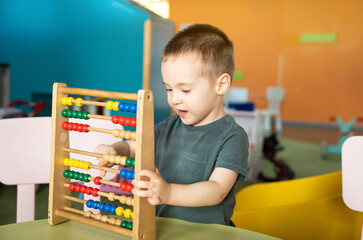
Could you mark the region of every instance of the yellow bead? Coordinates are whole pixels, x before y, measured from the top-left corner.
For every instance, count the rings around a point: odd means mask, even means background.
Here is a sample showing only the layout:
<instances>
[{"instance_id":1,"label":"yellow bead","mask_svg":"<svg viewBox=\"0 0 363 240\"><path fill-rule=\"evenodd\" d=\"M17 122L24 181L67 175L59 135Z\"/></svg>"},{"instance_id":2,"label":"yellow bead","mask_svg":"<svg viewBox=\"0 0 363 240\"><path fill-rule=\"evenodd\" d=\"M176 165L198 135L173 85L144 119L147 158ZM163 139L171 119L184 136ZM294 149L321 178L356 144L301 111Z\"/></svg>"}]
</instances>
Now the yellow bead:
<instances>
[{"instance_id":1,"label":"yellow bead","mask_svg":"<svg viewBox=\"0 0 363 240\"><path fill-rule=\"evenodd\" d=\"M61 102L63 105L67 105L68 101L68 97L63 97L61 101Z\"/></svg>"},{"instance_id":2,"label":"yellow bead","mask_svg":"<svg viewBox=\"0 0 363 240\"><path fill-rule=\"evenodd\" d=\"M72 97L68 97L67 101L67 105L72 106L73 104L73 102L71 102L75 99Z\"/></svg>"},{"instance_id":3,"label":"yellow bead","mask_svg":"<svg viewBox=\"0 0 363 240\"><path fill-rule=\"evenodd\" d=\"M65 166L69 166L69 160L71 159L67 158L65 158L63 159L63 163Z\"/></svg>"},{"instance_id":4,"label":"yellow bead","mask_svg":"<svg viewBox=\"0 0 363 240\"><path fill-rule=\"evenodd\" d=\"M72 165L76 168L79 168L80 162L79 160L74 160L74 165Z\"/></svg>"},{"instance_id":5,"label":"yellow bead","mask_svg":"<svg viewBox=\"0 0 363 240\"><path fill-rule=\"evenodd\" d=\"M134 217L134 213L132 211L131 216L132 219Z\"/></svg>"},{"instance_id":6,"label":"yellow bead","mask_svg":"<svg viewBox=\"0 0 363 240\"><path fill-rule=\"evenodd\" d=\"M119 111L118 105L119 107L119 102L115 101L117 102L113 102L112 107L113 110L118 111Z\"/></svg>"},{"instance_id":7,"label":"yellow bead","mask_svg":"<svg viewBox=\"0 0 363 240\"><path fill-rule=\"evenodd\" d=\"M90 162L84 162L83 165L83 169L87 170L91 169L89 168Z\"/></svg>"},{"instance_id":8,"label":"yellow bead","mask_svg":"<svg viewBox=\"0 0 363 240\"><path fill-rule=\"evenodd\" d=\"M107 101L106 103L106 107L108 110L112 110L113 102L111 101Z\"/></svg>"},{"instance_id":9,"label":"yellow bead","mask_svg":"<svg viewBox=\"0 0 363 240\"><path fill-rule=\"evenodd\" d=\"M125 209L123 213L124 217L129 218L131 217L131 213L132 213L131 209Z\"/></svg>"},{"instance_id":10,"label":"yellow bead","mask_svg":"<svg viewBox=\"0 0 363 240\"><path fill-rule=\"evenodd\" d=\"M78 168L83 169L84 169L84 163L86 162L79 160L79 164Z\"/></svg>"},{"instance_id":11,"label":"yellow bead","mask_svg":"<svg viewBox=\"0 0 363 240\"><path fill-rule=\"evenodd\" d=\"M76 160L72 159L69 159L69 166L72 167L74 166L74 161Z\"/></svg>"},{"instance_id":12,"label":"yellow bead","mask_svg":"<svg viewBox=\"0 0 363 240\"><path fill-rule=\"evenodd\" d=\"M75 103L76 105L81 107L82 105L83 107L83 102L82 104L83 99L81 98L77 98L75 101Z\"/></svg>"},{"instance_id":13,"label":"yellow bead","mask_svg":"<svg viewBox=\"0 0 363 240\"><path fill-rule=\"evenodd\" d=\"M121 216L122 216L123 208L121 207L117 207L115 210L116 215Z\"/></svg>"}]
</instances>

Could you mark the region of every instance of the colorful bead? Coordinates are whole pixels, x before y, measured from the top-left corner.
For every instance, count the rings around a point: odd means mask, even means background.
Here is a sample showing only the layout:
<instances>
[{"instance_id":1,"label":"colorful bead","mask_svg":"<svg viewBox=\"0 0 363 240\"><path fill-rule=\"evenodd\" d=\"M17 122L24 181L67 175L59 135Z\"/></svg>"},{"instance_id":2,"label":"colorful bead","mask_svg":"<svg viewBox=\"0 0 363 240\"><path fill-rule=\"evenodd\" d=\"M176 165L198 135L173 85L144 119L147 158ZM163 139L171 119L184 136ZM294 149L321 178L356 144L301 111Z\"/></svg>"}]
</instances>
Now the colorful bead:
<instances>
[{"instance_id":1,"label":"colorful bead","mask_svg":"<svg viewBox=\"0 0 363 240\"><path fill-rule=\"evenodd\" d=\"M68 122L63 122L62 124L62 128L65 130L68 130Z\"/></svg>"},{"instance_id":2,"label":"colorful bead","mask_svg":"<svg viewBox=\"0 0 363 240\"><path fill-rule=\"evenodd\" d=\"M111 119L112 123L117 124L118 124L118 119L119 117L115 115L115 117L114 115Z\"/></svg>"},{"instance_id":3,"label":"colorful bead","mask_svg":"<svg viewBox=\"0 0 363 240\"><path fill-rule=\"evenodd\" d=\"M92 196L96 196L94 197L98 196L98 192L99 190L95 188L93 189L92 190Z\"/></svg>"},{"instance_id":4,"label":"colorful bead","mask_svg":"<svg viewBox=\"0 0 363 240\"><path fill-rule=\"evenodd\" d=\"M74 161L76 160L72 159L69 159L69 166L72 167L74 166Z\"/></svg>"},{"instance_id":5,"label":"colorful bead","mask_svg":"<svg viewBox=\"0 0 363 240\"><path fill-rule=\"evenodd\" d=\"M72 97L68 97L67 101L67 105L72 106L73 104L73 102L74 98Z\"/></svg>"},{"instance_id":6,"label":"colorful bead","mask_svg":"<svg viewBox=\"0 0 363 240\"><path fill-rule=\"evenodd\" d=\"M127 227L127 223L129 222L125 221L122 221L120 225L121 227L126 228Z\"/></svg>"},{"instance_id":7,"label":"colorful bead","mask_svg":"<svg viewBox=\"0 0 363 240\"><path fill-rule=\"evenodd\" d=\"M107 215L103 215L100 220L103 222L107 222L109 218Z\"/></svg>"},{"instance_id":8,"label":"colorful bead","mask_svg":"<svg viewBox=\"0 0 363 240\"><path fill-rule=\"evenodd\" d=\"M120 183L120 189L123 191L127 190L126 189L126 184L127 183L124 182Z\"/></svg>"},{"instance_id":9,"label":"colorful bead","mask_svg":"<svg viewBox=\"0 0 363 240\"><path fill-rule=\"evenodd\" d=\"M73 178L76 180L79 180L80 173L78 172L74 172Z\"/></svg>"},{"instance_id":10,"label":"colorful bead","mask_svg":"<svg viewBox=\"0 0 363 240\"><path fill-rule=\"evenodd\" d=\"M104 211L109 212L110 212L111 205L110 204L106 204L104 208Z\"/></svg>"},{"instance_id":11,"label":"colorful bead","mask_svg":"<svg viewBox=\"0 0 363 240\"><path fill-rule=\"evenodd\" d=\"M126 178L128 179L132 179L130 180L134 179L134 172L132 171L127 171L126 174Z\"/></svg>"},{"instance_id":12,"label":"colorful bead","mask_svg":"<svg viewBox=\"0 0 363 240\"><path fill-rule=\"evenodd\" d=\"M91 169L89 168L90 162L84 162L84 164L83 169L87 170Z\"/></svg>"},{"instance_id":13,"label":"colorful bead","mask_svg":"<svg viewBox=\"0 0 363 240\"><path fill-rule=\"evenodd\" d=\"M128 222L126 226L126 228L132 230L133 228L133 222Z\"/></svg>"},{"instance_id":14,"label":"colorful bead","mask_svg":"<svg viewBox=\"0 0 363 240\"><path fill-rule=\"evenodd\" d=\"M87 186L85 186L83 185L80 190L83 194L84 192L85 194Z\"/></svg>"},{"instance_id":15,"label":"colorful bead","mask_svg":"<svg viewBox=\"0 0 363 240\"><path fill-rule=\"evenodd\" d=\"M89 116L89 112L82 112L83 116L82 118L86 120L88 120L89 119L88 114Z\"/></svg>"},{"instance_id":16,"label":"colorful bead","mask_svg":"<svg viewBox=\"0 0 363 240\"><path fill-rule=\"evenodd\" d=\"M88 127L89 129L89 125L85 124L87 125L83 125L83 132L89 132Z\"/></svg>"},{"instance_id":17,"label":"colorful bead","mask_svg":"<svg viewBox=\"0 0 363 240\"><path fill-rule=\"evenodd\" d=\"M119 107L118 105L119 111L124 111L124 103L119 103Z\"/></svg>"},{"instance_id":18,"label":"colorful bead","mask_svg":"<svg viewBox=\"0 0 363 240\"><path fill-rule=\"evenodd\" d=\"M130 110L130 104L125 103L124 106L124 111L129 112Z\"/></svg>"},{"instance_id":19,"label":"colorful bead","mask_svg":"<svg viewBox=\"0 0 363 240\"><path fill-rule=\"evenodd\" d=\"M126 174L127 170L125 169L121 169L119 173L120 177L125 178L126 176Z\"/></svg>"},{"instance_id":20,"label":"colorful bead","mask_svg":"<svg viewBox=\"0 0 363 240\"><path fill-rule=\"evenodd\" d=\"M130 112L135 113L137 112L137 106L135 104L131 104L130 107Z\"/></svg>"},{"instance_id":21,"label":"colorful bead","mask_svg":"<svg viewBox=\"0 0 363 240\"><path fill-rule=\"evenodd\" d=\"M83 174L83 181L85 182L89 182L90 180L89 179L90 175L88 174Z\"/></svg>"},{"instance_id":22,"label":"colorful bead","mask_svg":"<svg viewBox=\"0 0 363 240\"><path fill-rule=\"evenodd\" d=\"M92 206L94 209L98 209L98 204L101 202L97 201L94 201L92 205Z\"/></svg>"},{"instance_id":23,"label":"colorful bead","mask_svg":"<svg viewBox=\"0 0 363 240\"><path fill-rule=\"evenodd\" d=\"M109 110L112 110L113 102L111 101L107 101L105 106L107 106L105 107Z\"/></svg>"},{"instance_id":24,"label":"colorful bead","mask_svg":"<svg viewBox=\"0 0 363 240\"><path fill-rule=\"evenodd\" d=\"M117 207L115 210L116 215L121 216L122 216L123 208L121 207Z\"/></svg>"},{"instance_id":25,"label":"colorful bead","mask_svg":"<svg viewBox=\"0 0 363 240\"><path fill-rule=\"evenodd\" d=\"M61 100L61 101L63 105L67 105L68 101L68 98L67 97L63 97Z\"/></svg>"},{"instance_id":26,"label":"colorful bead","mask_svg":"<svg viewBox=\"0 0 363 240\"><path fill-rule=\"evenodd\" d=\"M66 166L69 166L69 158L64 158L63 160L63 164Z\"/></svg>"},{"instance_id":27,"label":"colorful bead","mask_svg":"<svg viewBox=\"0 0 363 240\"><path fill-rule=\"evenodd\" d=\"M133 198L131 197L127 197L126 200L126 204L130 206L133 205Z\"/></svg>"},{"instance_id":28,"label":"colorful bead","mask_svg":"<svg viewBox=\"0 0 363 240\"><path fill-rule=\"evenodd\" d=\"M74 110L68 110L67 113L67 117L70 118L72 117L73 111Z\"/></svg>"},{"instance_id":29,"label":"colorful bead","mask_svg":"<svg viewBox=\"0 0 363 240\"><path fill-rule=\"evenodd\" d=\"M75 183L71 183L69 186L69 189L72 191L76 190L75 189L76 184Z\"/></svg>"},{"instance_id":30,"label":"colorful bead","mask_svg":"<svg viewBox=\"0 0 363 240\"><path fill-rule=\"evenodd\" d=\"M104 208L106 204L104 203L100 203L99 206L98 206L100 211L104 211Z\"/></svg>"},{"instance_id":31,"label":"colorful bead","mask_svg":"<svg viewBox=\"0 0 363 240\"><path fill-rule=\"evenodd\" d=\"M83 99L81 98L77 98L75 101L75 103L76 105L81 107L82 105L83 107L83 102L82 104Z\"/></svg>"},{"instance_id":32,"label":"colorful bead","mask_svg":"<svg viewBox=\"0 0 363 240\"><path fill-rule=\"evenodd\" d=\"M116 205L112 205L110 209L110 213L113 214L115 214L115 211L117 207Z\"/></svg>"},{"instance_id":33,"label":"colorful bead","mask_svg":"<svg viewBox=\"0 0 363 240\"><path fill-rule=\"evenodd\" d=\"M77 184L75 187L75 191L78 192L80 192L81 187L82 186Z\"/></svg>"},{"instance_id":34,"label":"colorful bead","mask_svg":"<svg viewBox=\"0 0 363 240\"><path fill-rule=\"evenodd\" d=\"M87 195L91 195L93 188L91 187L87 187L85 192Z\"/></svg>"},{"instance_id":35,"label":"colorful bead","mask_svg":"<svg viewBox=\"0 0 363 240\"><path fill-rule=\"evenodd\" d=\"M136 127L136 120L134 117L131 121L131 125L132 127Z\"/></svg>"},{"instance_id":36,"label":"colorful bead","mask_svg":"<svg viewBox=\"0 0 363 240\"><path fill-rule=\"evenodd\" d=\"M119 102L115 101L117 102L113 102L112 106L113 110L118 111L119 111L118 104L119 106Z\"/></svg>"},{"instance_id":37,"label":"colorful bead","mask_svg":"<svg viewBox=\"0 0 363 240\"><path fill-rule=\"evenodd\" d=\"M94 201L90 199L91 200L87 200L86 205L88 208L92 208L93 203Z\"/></svg>"},{"instance_id":38,"label":"colorful bead","mask_svg":"<svg viewBox=\"0 0 363 240\"><path fill-rule=\"evenodd\" d=\"M131 217L131 211L132 213L131 209L125 209L123 213L124 217L129 218Z\"/></svg>"},{"instance_id":39,"label":"colorful bead","mask_svg":"<svg viewBox=\"0 0 363 240\"><path fill-rule=\"evenodd\" d=\"M115 199L116 194L112 192L111 191L108 195L108 199L111 201L114 201Z\"/></svg>"},{"instance_id":40,"label":"colorful bead","mask_svg":"<svg viewBox=\"0 0 363 240\"><path fill-rule=\"evenodd\" d=\"M94 178L94 182L96 185L100 185L101 184L100 181L102 178L98 176Z\"/></svg>"},{"instance_id":41,"label":"colorful bead","mask_svg":"<svg viewBox=\"0 0 363 240\"><path fill-rule=\"evenodd\" d=\"M73 118L77 118L78 116L78 111L74 111L76 110L72 111L72 116Z\"/></svg>"},{"instance_id":42,"label":"colorful bead","mask_svg":"<svg viewBox=\"0 0 363 240\"><path fill-rule=\"evenodd\" d=\"M76 168L79 168L79 165L80 161L78 160L74 160L74 164L72 165Z\"/></svg>"},{"instance_id":43,"label":"colorful bead","mask_svg":"<svg viewBox=\"0 0 363 240\"><path fill-rule=\"evenodd\" d=\"M125 195L121 195L119 199L120 203L125 204L126 202L126 196Z\"/></svg>"},{"instance_id":44,"label":"colorful bead","mask_svg":"<svg viewBox=\"0 0 363 240\"><path fill-rule=\"evenodd\" d=\"M127 157L125 164L126 162L126 166L132 166L133 159L128 157L128 159Z\"/></svg>"},{"instance_id":45,"label":"colorful bead","mask_svg":"<svg viewBox=\"0 0 363 240\"><path fill-rule=\"evenodd\" d=\"M132 184L126 184L126 188L124 189L128 192L131 192L134 187Z\"/></svg>"},{"instance_id":46,"label":"colorful bead","mask_svg":"<svg viewBox=\"0 0 363 240\"><path fill-rule=\"evenodd\" d=\"M67 113L68 111L69 110L66 109L62 110L61 114L63 117L67 117Z\"/></svg>"}]
</instances>

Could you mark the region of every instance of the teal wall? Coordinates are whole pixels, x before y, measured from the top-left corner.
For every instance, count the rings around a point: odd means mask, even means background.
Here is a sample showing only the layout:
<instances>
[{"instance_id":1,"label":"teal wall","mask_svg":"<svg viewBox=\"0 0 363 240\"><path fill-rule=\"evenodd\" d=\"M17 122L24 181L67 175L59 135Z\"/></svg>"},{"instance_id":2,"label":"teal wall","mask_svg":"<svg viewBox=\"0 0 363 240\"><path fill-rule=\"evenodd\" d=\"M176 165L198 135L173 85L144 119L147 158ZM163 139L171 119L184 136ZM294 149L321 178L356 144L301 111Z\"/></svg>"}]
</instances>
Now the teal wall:
<instances>
[{"instance_id":1,"label":"teal wall","mask_svg":"<svg viewBox=\"0 0 363 240\"><path fill-rule=\"evenodd\" d=\"M135 92L142 87L143 40L144 22L150 18L150 13L142 10L122 0L0 0L0 64L8 64L10 68L10 94L11 100L19 99L30 100L32 93L51 93L53 82L63 82L72 87L127 92Z\"/></svg>"}]
</instances>

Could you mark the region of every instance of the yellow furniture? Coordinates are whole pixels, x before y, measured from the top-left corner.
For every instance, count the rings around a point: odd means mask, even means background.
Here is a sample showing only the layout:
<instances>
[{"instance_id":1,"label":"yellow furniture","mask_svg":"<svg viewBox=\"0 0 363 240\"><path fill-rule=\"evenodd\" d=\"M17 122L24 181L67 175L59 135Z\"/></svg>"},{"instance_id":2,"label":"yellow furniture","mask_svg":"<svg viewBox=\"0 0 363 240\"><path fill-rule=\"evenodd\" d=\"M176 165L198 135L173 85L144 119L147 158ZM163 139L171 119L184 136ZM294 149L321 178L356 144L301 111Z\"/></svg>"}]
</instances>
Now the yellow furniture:
<instances>
[{"instance_id":1,"label":"yellow furniture","mask_svg":"<svg viewBox=\"0 0 363 240\"><path fill-rule=\"evenodd\" d=\"M240 228L262 233L284 239L360 239L363 219L363 213L359 213L351 210L344 204L342 197L342 178L341 171L336 172L302 179L279 182L255 184L247 187L236 194L237 202L232 221Z\"/></svg>"}]
</instances>

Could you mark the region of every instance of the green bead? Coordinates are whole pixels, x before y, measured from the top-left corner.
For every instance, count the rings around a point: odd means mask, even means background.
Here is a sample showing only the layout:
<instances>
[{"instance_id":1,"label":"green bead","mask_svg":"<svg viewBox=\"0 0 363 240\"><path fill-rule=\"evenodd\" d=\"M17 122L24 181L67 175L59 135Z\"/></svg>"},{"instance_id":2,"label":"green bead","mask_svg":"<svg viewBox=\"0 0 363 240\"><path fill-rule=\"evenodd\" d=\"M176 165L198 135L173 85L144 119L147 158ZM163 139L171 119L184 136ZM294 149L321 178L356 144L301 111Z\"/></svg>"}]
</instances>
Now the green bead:
<instances>
[{"instance_id":1,"label":"green bead","mask_svg":"<svg viewBox=\"0 0 363 240\"><path fill-rule=\"evenodd\" d=\"M68 118L71 118L72 116L73 110L68 110L67 115Z\"/></svg>"},{"instance_id":2,"label":"green bead","mask_svg":"<svg viewBox=\"0 0 363 240\"><path fill-rule=\"evenodd\" d=\"M87 120L90 118L88 116L89 112L83 112L83 119Z\"/></svg>"},{"instance_id":3,"label":"green bead","mask_svg":"<svg viewBox=\"0 0 363 240\"><path fill-rule=\"evenodd\" d=\"M67 116L68 111L69 110L65 109L63 110L62 110L61 114L63 117L67 117L68 115Z\"/></svg>"},{"instance_id":4,"label":"green bead","mask_svg":"<svg viewBox=\"0 0 363 240\"><path fill-rule=\"evenodd\" d=\"M121 227L126 228L128 223L127 221L122 221L120 225Z\"/></svg>"},{"instance_id":5,"label":"green bead","mask_svg":"<svg viewBox=\"0 0 363 240\"><path fill-rule=\"evenodd\" d=\"M132 167L136 168L135 167L135 160L133 159L132 163Z\"/></svg>"},{"instance_id":6,"label":"green bead","mask_svg":"<svg viewBox=\"0 0 363 240\"><path fill-rule=\"evenodd\" d=\"M79 173L79 175L78 180L83 181L84 178L84 174L83 173Z\"/></svg>"},{"instance_id":7,"label":"green bead","mask_svg":"<svg viewBox=\"0 0 363 240\"><path fill-rule=\"evenodd\" d=\"M80 173L78 172L74 172L73 177L73 179L78 180L79 180L79 177Z\"/></svg>"},{"instance_id":8,"label":"green bead","mask_svg":"<svg viewBox=\"0 0 363 240\"><path fill-rule=\"evenodd\" d=\"M83 117L83 112L82 111L78 111L77 114L77 118L82 119Z\"/></svg>"},{"instance_id":9,"label":"green bead","mask_svg":"<svg viewBox=\"0 0 363 240\"><path fill-rule=\"evenodd\" d=\"M128 222L126 226L126 228L132 230L133 226L133 223L132 222Z\"/></svg>"},{"instance_id":10,"label":"green bead","mask_svg":"<svg viewBox=\"0 0 363 240\"><path fill-rule=\"evenodd\" d=\"M72 110L72 116L73 118L77 118L78 116L78 111L74 110L73 112Z\"/></svg>"},{"instance_id":11,"label":"green bead","mask_svg":"<svg viewBox=\"0 0 363 240\"><path fill-rule=\"evenodd\" d=\"M63 173L63 175L66 179L67 178L69 177L69 173L70 171L69 170L65 170Z\"/></svg>"},{"instance_id":12,"label":"green bead","mask_svg":"<svg viewBox=\"0 0 363 240\"><path fill-rule=\"evenodd\" d=\"M88 174L83 174L83 181L85 182L89 182L90 180L89 179L90 175Z\"/></svg>"},{"instance_id":13,"label":"green bead","mask_svg":"<svg viewBox=\"0 0 363 240\"><path fill-rule=\"evenodd\" d=\"M68 176L68 178L73 179L74 173L76 172L72 171L69 171Z\"/></svg>"},{"instance_id":14,"label":"green bead","mask_svg":"<svg viewBox=\"0 0 363 240\"><path fill-rule=\"evenodd\" d=\"M125 162L126 164L126 166L132 166L132 158L130 158L128 157Z\"/></svg>"}]
</instances>

